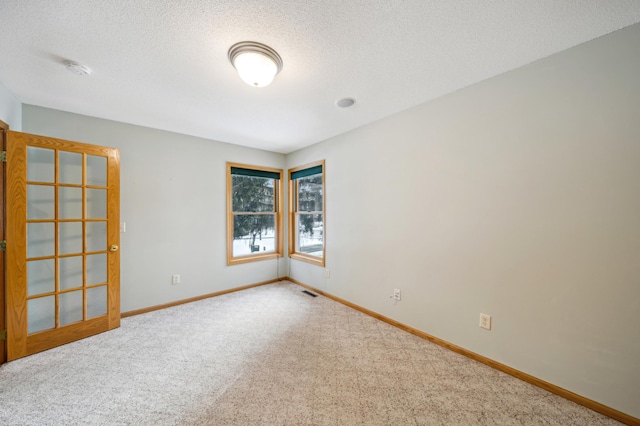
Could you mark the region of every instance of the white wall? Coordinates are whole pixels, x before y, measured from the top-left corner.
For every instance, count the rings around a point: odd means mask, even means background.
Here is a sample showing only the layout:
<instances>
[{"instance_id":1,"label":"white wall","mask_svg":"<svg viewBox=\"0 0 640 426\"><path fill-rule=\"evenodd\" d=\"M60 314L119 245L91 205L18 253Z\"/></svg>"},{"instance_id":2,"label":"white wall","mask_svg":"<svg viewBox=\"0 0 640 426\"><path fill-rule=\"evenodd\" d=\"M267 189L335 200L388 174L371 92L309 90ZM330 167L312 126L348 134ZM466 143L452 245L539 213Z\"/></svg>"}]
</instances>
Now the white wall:
<instances>
[{"instance_id":1,"label":"white wall","mask_svg":"<svg viewBox=\"0 0 640 426\"><path fill-rule=\"evenodd\" d=\"M23 112L23 127L25 132L118 148L121 155L121 221L126 222L126 233L121 233L121 299L123 312L165 303L276 278L287 274L287 258L230 266L226 265L226 161L282 168L286 162L283 155L147 128L33 106L25 104ZM181 285L171 285L171 274L181 274Z\"/></svg>"},{"instance_id":2,"label":"white wall","mask_svg":"<svg viewBox=\"0 0 640 426\"><path fill-rule=\"evenodd\" d=\"M22 103L16 98L14 94L7 89L1 82L0 84L0 119L9 125L10 129L18 131L22 129Z\"/></svg>"},{"instance_id":3,"label":"white wall","mask_svg":"<svg viewBox=\"0 0 640 426\"><path fill-rule=\"evenodd\" d=\"M639 418L640 414L640 57L640 24L553 56L289 155L287 167L326 159L326 252L331 278L325 278L323 268L291 260L291 277L423 331ZM493 331L478 328L479 312L493 315ZM402 302L394 303L390 298L393 288L402 289Z\"/></svg>"}]
</instances>

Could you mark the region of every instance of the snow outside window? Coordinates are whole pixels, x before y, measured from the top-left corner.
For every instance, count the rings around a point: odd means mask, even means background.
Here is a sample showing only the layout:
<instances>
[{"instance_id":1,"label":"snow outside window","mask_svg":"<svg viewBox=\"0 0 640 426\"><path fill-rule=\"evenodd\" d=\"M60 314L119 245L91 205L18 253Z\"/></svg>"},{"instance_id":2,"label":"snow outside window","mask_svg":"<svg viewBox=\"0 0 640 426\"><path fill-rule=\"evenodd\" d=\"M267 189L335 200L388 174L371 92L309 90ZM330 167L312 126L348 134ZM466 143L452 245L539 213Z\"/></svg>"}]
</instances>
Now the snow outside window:
<instances>
[{"instance_id":1,"label":"snow outside window","mask_svg":"<svg viewBox=\"0 0 640 426\"><path fill-rule=\"evenodd\" d=\"M282 223L280 198L282 170L228 163L228 264L273 258L282 255Z\"/></svg>"},{"instance_id":2,"label":"snow outside window","mask_svg":"<svg viewBox=\"0 0 640 426\"><path fill-rule=\"evenodd\" d=\"M290 205L291 215L290 226L289 249L290 257L324 266L325 249L324 238L325 228L324 201L324 161L289 170L290 184Z\"/></svg>"}]
</instances>

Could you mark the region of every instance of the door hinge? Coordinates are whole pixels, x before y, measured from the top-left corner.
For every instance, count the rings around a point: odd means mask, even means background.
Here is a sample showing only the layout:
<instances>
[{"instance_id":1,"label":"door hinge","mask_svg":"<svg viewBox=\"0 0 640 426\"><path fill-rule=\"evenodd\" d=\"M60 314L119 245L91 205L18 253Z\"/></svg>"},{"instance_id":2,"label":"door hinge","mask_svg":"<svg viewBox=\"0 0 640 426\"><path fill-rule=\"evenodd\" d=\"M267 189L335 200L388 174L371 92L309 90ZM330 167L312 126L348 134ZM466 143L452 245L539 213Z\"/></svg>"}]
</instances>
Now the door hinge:
<instances>
[{"instance_id":1,"label":"door hinge","mask_svg":"<svg viewBox=\"0 0 640 426\"><path fill-rule=\"evenodd\" d=\"M5 252L6 250L6 240L2 240L1 242L0 240L0 252Z\"/></svg>"},{"instance_id":2,"label":"door hinge","mask_svg":"<svg viewBox=\"0 0 640 426\"><path fill-rule=\"evenodd\" d=\"M5 162L7 161L6 152L7 151L0 151L0 162Z\"/></svg>"},{"instance_id":3,"label":"door hinge","mask_svg":"<svg viewBox=\"0 0 640 426\"><path fill-rule=\"evenodd\" d=\"M6 334L7 334L6 330L0 330L0 340L6 340Z\"/></svg>"}]
</instances>

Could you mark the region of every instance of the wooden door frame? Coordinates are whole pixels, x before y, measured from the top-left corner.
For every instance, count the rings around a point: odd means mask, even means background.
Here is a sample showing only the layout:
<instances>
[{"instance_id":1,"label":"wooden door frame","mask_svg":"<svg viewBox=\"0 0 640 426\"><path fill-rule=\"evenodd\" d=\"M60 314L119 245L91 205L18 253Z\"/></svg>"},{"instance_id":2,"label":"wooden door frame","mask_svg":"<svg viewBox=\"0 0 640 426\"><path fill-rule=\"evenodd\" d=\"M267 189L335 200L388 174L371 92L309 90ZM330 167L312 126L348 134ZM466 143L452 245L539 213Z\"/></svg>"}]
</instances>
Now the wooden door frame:
<instances>
[{"instance_id":1,"label":"wooden door frame","mask_svg":"<svg viewBox=\"0 0 640 426\"><path fill-rule=\"evenodd\" d=\"M0 253L0 330L6 330L6 303L5 272L5 253ZM6 182L5 163L0 161L0 174L2 181L0 188L0 240L5 240L5 188ZM6 131L9 130L9 125L0 119L0 151L6 151ZM0 340L0 364L6 363L7 358L7 340Z\"/></svg>"}]
</instances>

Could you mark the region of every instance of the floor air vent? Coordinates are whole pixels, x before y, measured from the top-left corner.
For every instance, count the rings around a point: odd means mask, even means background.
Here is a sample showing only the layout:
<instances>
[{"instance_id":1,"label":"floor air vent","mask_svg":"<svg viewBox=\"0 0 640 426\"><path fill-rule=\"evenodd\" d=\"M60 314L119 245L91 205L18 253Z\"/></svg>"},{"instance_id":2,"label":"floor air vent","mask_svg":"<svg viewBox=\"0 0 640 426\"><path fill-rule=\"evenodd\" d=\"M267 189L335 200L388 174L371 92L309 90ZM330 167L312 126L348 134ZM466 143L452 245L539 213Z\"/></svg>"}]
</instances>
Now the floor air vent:
<instances>
[{"instance_id":1,"label":"floor air vent","mask_svg":"<svg viewBox=\"0 0 640 426\"><path fill-rule=\"evenodd\" d=\"M306 290L302 290L302 292L308 295L313 297L317 297L317 294L312 293Z\"/></svg>"}]
</instances>

